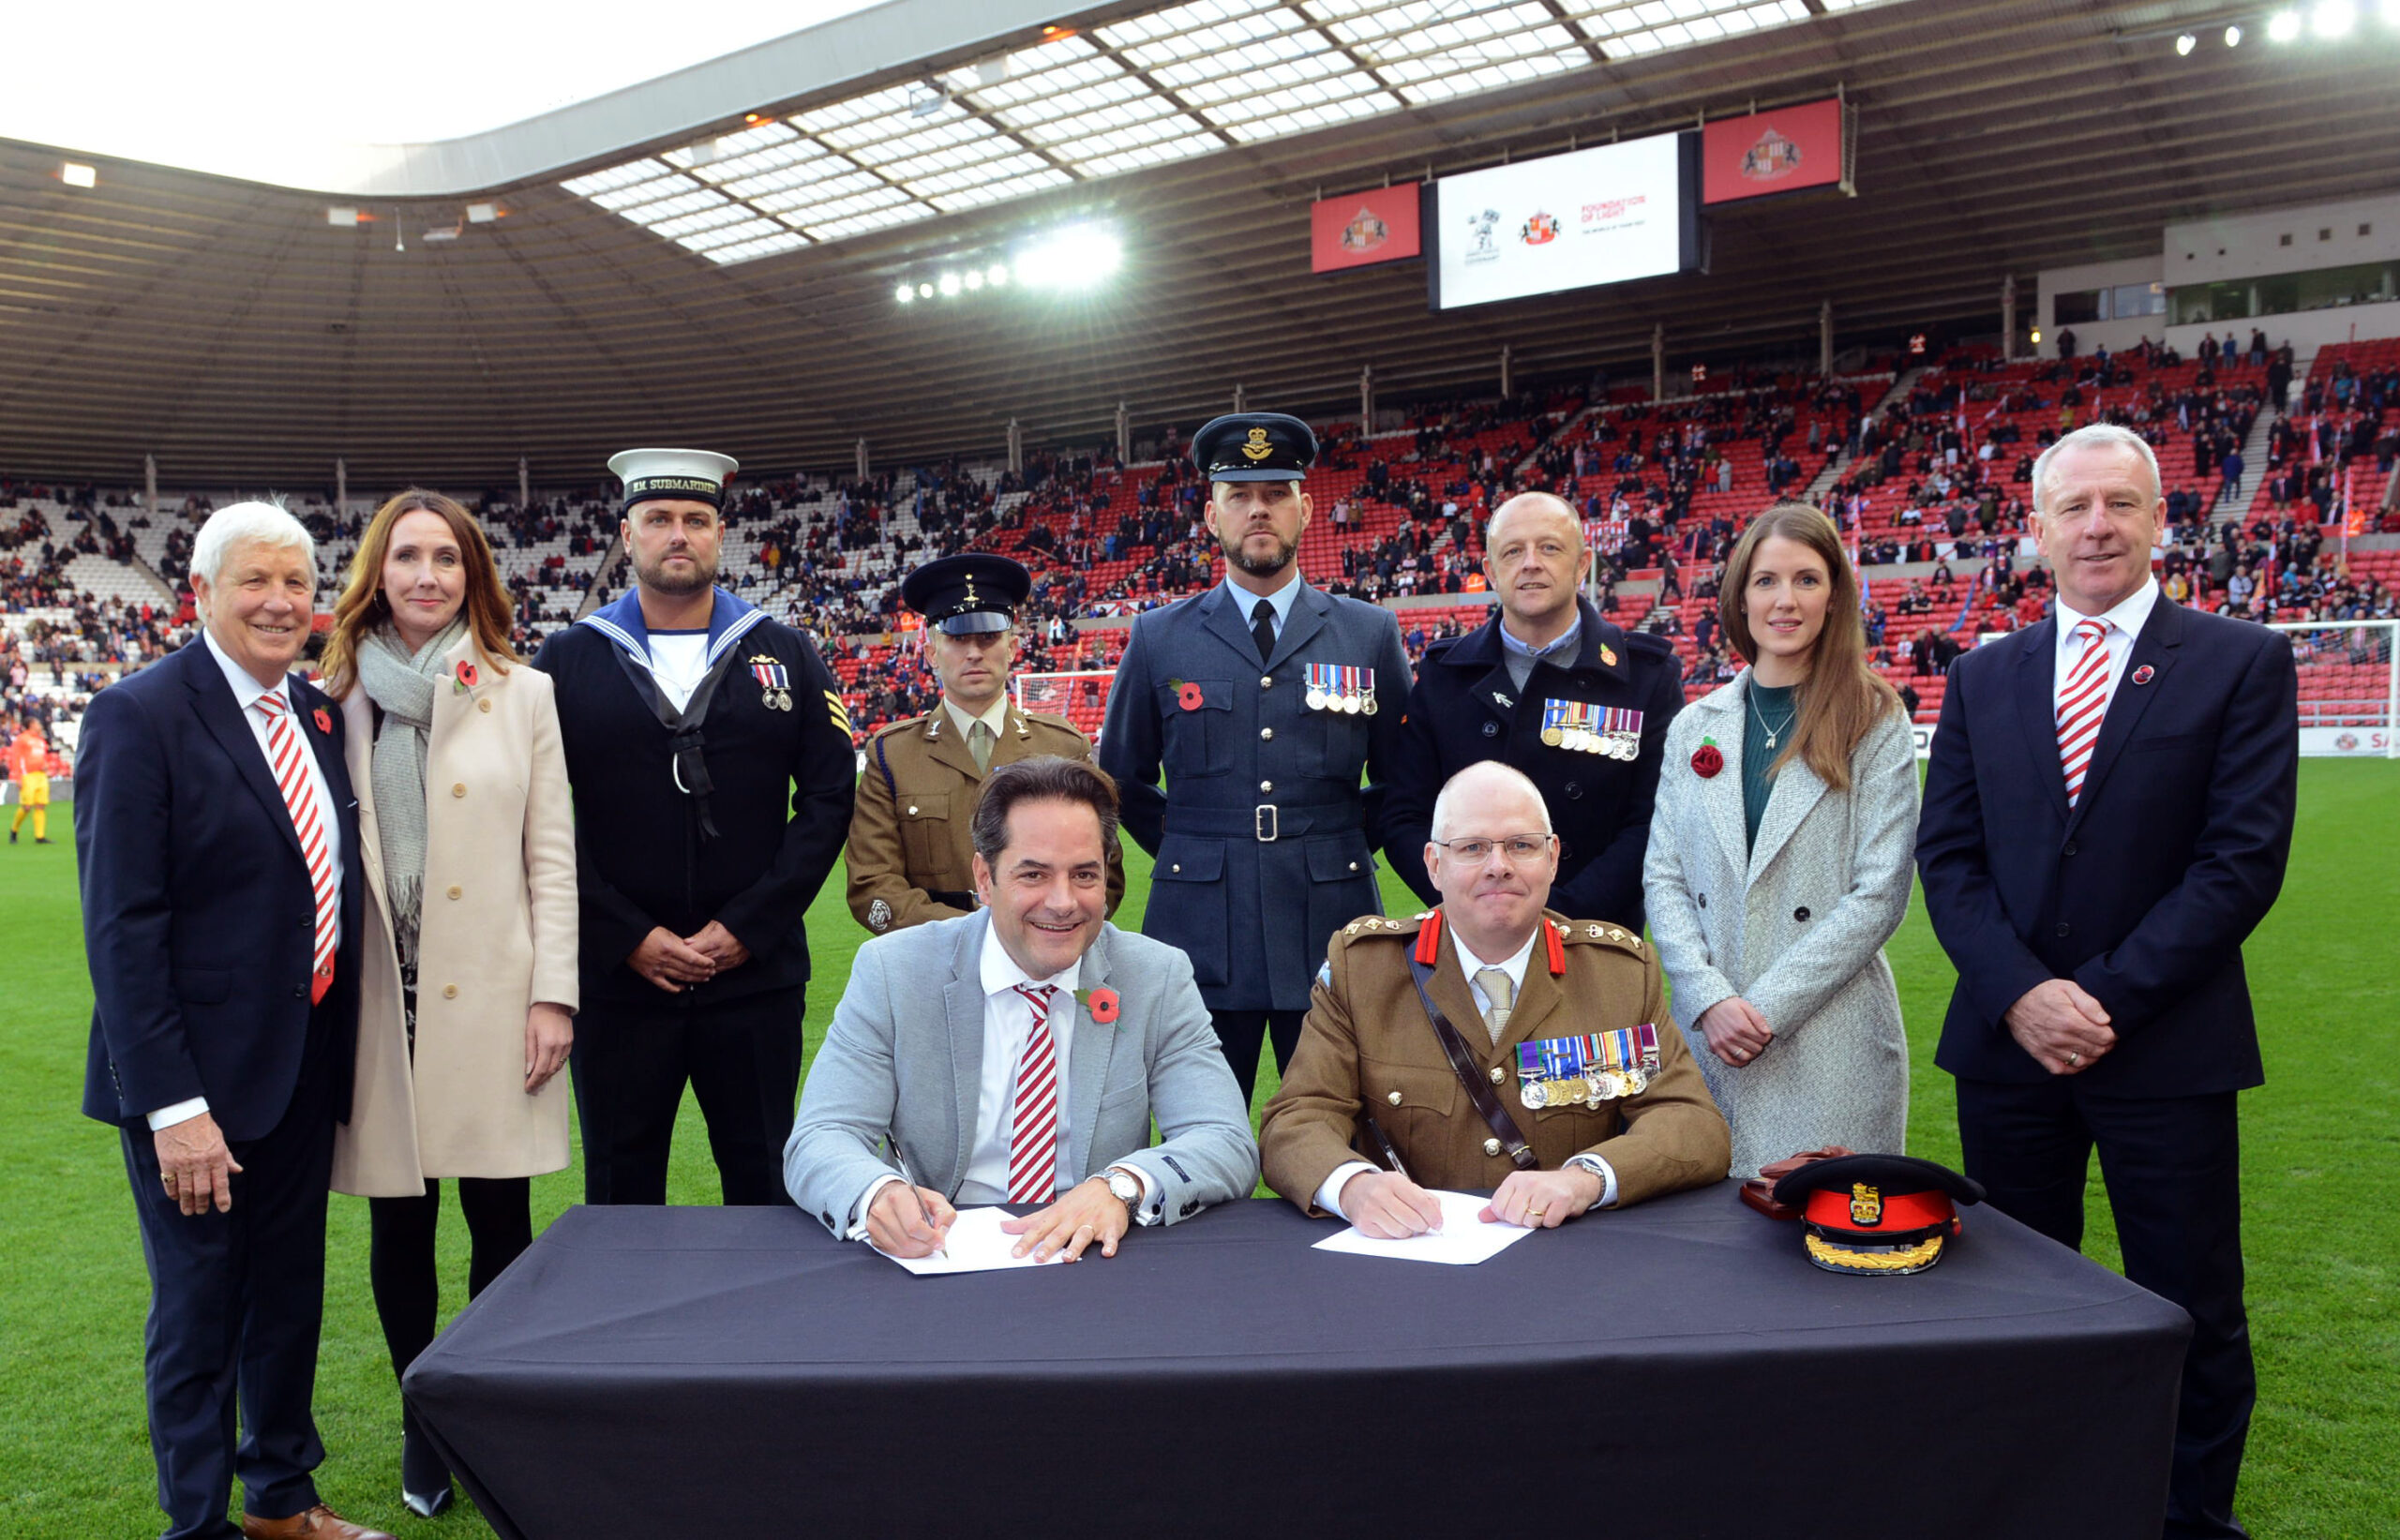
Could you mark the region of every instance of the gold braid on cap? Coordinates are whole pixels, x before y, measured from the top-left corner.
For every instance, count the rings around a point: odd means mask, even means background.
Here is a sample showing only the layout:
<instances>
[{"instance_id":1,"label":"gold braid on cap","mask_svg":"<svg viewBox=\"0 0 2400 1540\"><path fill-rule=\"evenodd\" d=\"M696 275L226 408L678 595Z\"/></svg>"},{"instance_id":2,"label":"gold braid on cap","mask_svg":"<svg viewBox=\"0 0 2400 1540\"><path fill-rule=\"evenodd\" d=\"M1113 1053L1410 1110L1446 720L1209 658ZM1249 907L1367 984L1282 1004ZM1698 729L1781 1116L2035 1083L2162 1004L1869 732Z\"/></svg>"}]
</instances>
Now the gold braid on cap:
<instances>
[{"instance_id":1,"label":"gold braid on cap","mask_svg":"<svg viewBox=\"0 0 2400 1540\"><path fill-rule=\"evenodd\" d=\"M1937 1259L1944 1239L1937 1234L1912 1246L1882 1251L1860 1251L1836 1246L1812 1233L1804 1238L1810 1256L1836 1267L1862 1271L1893 1271L1926 1265Z\"/></svg>"}]
</instances>

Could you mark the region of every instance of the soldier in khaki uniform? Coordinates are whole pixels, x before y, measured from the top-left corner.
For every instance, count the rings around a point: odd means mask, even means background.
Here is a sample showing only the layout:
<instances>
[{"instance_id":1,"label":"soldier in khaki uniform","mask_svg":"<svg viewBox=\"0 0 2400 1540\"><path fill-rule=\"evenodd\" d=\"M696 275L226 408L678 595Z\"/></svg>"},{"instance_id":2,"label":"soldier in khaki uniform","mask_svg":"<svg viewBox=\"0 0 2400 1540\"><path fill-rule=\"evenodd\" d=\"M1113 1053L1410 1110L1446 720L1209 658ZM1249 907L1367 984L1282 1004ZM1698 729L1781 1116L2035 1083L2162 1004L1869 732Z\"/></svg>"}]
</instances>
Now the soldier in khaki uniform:
<instances>
[{"instance_id":1,"label":"soldier in khaki uniform","mask_svg":"<svg viewBox=\"0 0 2400 1540\"><path fill-rule=\"evenodd\" d=\"M1332 1212L1374 1235L1418 1234L1440 1220L1428 1189L1494 1189L1487 1219L1551 1228L1595 1206L1619 1206L1725 1178L1730 1165L1729 1131L1665 1007L1659 964L1641 937L1610 922L1569 919L1544 909L1558 852L1538 791L1518 771L1487 760L1461 771L1441 791L1425 856L1443 905L1414 919L1360 918L1333 937L1297 1052L1261 1126L1262 1162L1267 1184L1313 1216ZM1411 968L1415 957L1432 964L1428 990L1534 1158L1520 1170L1469 1097L1420 1005ZM1552 1074L1561 1062L1587 1064L1595 1080L1548 1080L1546 1105L1529 1108L1523 1082ZM1535 1044L1531 1069L1520 1045Z\"/></svg>"},{"instance_id":2,"label":"soldier in khaki uniform","mask_svg":"<svg viewBox=\"0 0 2400 1540\"><path fill-rule=\"evenodd\" d=\"M1014 614L1031 590L1027 569L1005 557L973 551L927 562L903 579L902 602L924 618L925 654L943 684L942 701L932 712L891 724L870 741L846 850L848 905L859 921L877 934L966 914L974 908L970 817L990 767L1045 755L1090 761L1091 740L1061 717L1018 710L1008 699L1007 684L1015 651ZM1113 916L1124 891L1121 852L1113 839L1107 852L1107 912Z\"/></svg>"}]
</instances>

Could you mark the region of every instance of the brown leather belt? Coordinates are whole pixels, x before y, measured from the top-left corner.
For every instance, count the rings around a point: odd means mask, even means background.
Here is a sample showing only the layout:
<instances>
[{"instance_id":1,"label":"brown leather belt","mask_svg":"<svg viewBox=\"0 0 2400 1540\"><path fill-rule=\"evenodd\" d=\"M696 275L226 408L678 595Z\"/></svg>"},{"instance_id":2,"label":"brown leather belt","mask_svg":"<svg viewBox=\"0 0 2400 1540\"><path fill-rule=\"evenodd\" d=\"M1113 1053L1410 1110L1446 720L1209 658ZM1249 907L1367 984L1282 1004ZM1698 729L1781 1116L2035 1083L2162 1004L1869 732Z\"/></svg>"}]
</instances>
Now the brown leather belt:
<instances>
[{"instance_id":1,"label":"brown leather belt","mask_svg":"<svg viewBox=\"0 0 2400 1540\"><path fill-rule=\"evenodd\" d=\"M1417 992L1454 1072L1472 1103L1519 1170L1535 1169L1538 1162L1515 1122L1477 1067L1469 1047L1433 1001L1427 985L1435 968L1411 956L1411 972Z\"/></svg>"}]
</instances>

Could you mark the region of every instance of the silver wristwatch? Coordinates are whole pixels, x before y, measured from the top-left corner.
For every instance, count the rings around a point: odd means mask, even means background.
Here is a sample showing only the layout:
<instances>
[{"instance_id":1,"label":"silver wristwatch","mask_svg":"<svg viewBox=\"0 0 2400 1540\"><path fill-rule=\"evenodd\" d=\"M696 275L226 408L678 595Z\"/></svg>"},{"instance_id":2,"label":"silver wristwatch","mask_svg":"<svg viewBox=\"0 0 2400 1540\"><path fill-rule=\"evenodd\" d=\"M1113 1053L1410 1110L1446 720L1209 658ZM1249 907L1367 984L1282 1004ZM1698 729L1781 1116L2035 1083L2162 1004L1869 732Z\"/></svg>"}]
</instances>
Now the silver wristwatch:
<instances>
[{"instance_id":1,"label":"silver wristwatch","mask_svg":"<svg viewBox=\"0 0 2400 1540\"><path fill-rule=\"evenodd\" d=\"M1130 1218L1136 1216L1143 1191L1142 1183L1126 1168L1111 1166L1102 1174L1110 1193L1125 1204Z\"/></svg>"}]
</instances>

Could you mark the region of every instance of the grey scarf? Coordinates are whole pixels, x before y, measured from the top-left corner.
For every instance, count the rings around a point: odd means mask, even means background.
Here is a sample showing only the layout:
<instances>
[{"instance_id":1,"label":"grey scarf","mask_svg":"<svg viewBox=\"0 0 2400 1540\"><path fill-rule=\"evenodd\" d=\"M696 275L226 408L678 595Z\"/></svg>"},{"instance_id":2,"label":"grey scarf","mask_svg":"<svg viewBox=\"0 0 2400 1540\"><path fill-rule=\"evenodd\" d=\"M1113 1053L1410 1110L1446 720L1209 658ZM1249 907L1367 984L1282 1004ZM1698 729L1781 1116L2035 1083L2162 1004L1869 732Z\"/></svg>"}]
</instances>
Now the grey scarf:
<instances>
[{"instance_id":1,"label":"grey scarf","mask_svg":"<svg viewBox=\"0 0 2400 1540\"><path fill-rule=\"evenodd\" d=\"M384 716L373 747L370 776L388 905L401 963L412 966L416 959L426 855L428 815L426 778L431 719L444 655L464 631L464 620L458 620L436 635L412 657L393 627L380 626L364 637L356 658L358 682Z\"/></svg>"}]
</instances>

